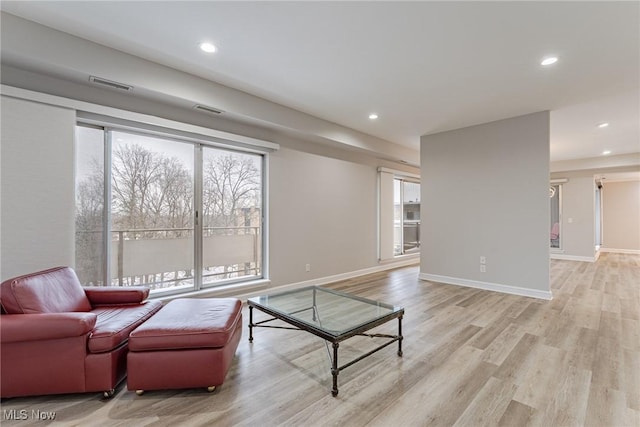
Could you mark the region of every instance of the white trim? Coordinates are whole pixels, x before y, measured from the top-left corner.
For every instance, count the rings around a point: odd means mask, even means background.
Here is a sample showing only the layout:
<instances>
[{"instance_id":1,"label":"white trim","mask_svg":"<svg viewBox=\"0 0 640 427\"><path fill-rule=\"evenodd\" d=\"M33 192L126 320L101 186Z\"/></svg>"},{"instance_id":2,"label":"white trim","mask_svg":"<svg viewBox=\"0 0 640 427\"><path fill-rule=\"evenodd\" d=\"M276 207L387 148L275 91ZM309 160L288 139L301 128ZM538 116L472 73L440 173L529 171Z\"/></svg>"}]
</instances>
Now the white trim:
<instances>
[{"instance_id":1,"label":"white trim","mask_svg":"<svg viewBox=\"0 0 640 427\"><path fill-rule=\"evenodd\" d=\"M597 261L599 259L600 255L601 251L600 253L600 248L597 248L595 253L594 260Z\"/></svg>"},{"instance_id":2,"label":"white trim","mask_svg":"<svg viewBox=\"0 0 640 427\"><path fill-rule=\"evenodd\" d=\"M421 179L421 176L419 175L403 171L396 170L384 167L378 167L377 171L380 172L390 173L391 174L404 177L413 178L419 180Z\"/></svg>"},{"instance_id":3,"label":"white trim","mask_svg":"<svg viewBox=\"0 0 640 427\"><path fill-rule=\"evenodd\" d=\"M268 141L235 134L158 117L110 107L53 95L27 90L6 85L0 85L0 93L4 96L26 100L59 107L112 117L118 119L130 121L187 132L239 143L270 150L279 150L279 144Z\"/></svg>"},{"instance_id":4,"label":"white trim","mask_svg":"<svg viewBox=\"0 0 640 427\"><path fill-rule=\"evenodd\" d=\"M600 247L600 252L614 253L629 254L640 254L640 249L622 249L610 248Z\"/></svg>"},{"instance_id":5,"label":"white trim","mask_svg":"<svg viewBox=\"0 0 640 427\"><path fill-rule=\"evenodd\" d=\"M510 294L547 300L552 300L552 293L548 291L537 290L506 285L493 283L483 282L473 280L423 273L419 273L419 279L422 280L431 281L448 284L474 288Z\"/></svg>"},{"instance_id":6,"label":"white trim","mask_svg":"<svg viewBox=\"0 0 640 427\"><path fill-rule=\"evenodd\" d=\"M567 178L562 178L558 179L551 179L550 182L552 184L558 184L565 183L569 181Z\"/></svg>"},{"instance_id":7,"label":"white trim","mask_svg":"<svg viewBox=\"0 0 640 427\"><path fill-rule=\"evenodd\" d=\"M583 256L568 255L556 253L551 253L550 256L551 259L562 260L574 261L587 262L595 262L597 258L596 258L595 254L593 257Z\"/></svg>"},{"instance_id":8,"label":"white trim","mask_svg":"<svg viewBox=\"0 0 640 427\"><path fill-rule=\"evenodd\" d=\"M328 276L318 278L305 281L282 285L268 288L268 293L272 293L295 289L310 286L319 286L362 276L400 267L418 264L419 259L412 259L394 263L382 264L377 266L359 270ZM261 289L259 293L254 289L236 297L244 299L266 293Z\"/></svg>"}]
</instances>

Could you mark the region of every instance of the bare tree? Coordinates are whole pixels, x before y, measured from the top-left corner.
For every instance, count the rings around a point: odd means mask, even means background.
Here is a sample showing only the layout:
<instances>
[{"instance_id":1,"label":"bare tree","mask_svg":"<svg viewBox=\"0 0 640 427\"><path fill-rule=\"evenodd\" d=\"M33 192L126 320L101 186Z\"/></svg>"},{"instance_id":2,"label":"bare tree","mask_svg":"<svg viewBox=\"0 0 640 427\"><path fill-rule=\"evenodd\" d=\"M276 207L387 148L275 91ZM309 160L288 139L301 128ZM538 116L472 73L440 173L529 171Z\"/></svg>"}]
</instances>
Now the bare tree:
<instances>
[{"instance_id":1,"label":"bare tree","mask_svg":"<svg viewBox=\"0 0 640 427\"><path fill-rule=\"evenodd\" d=\"M149 202L147 198L153 186L161 177L161 160L151 151L137 144L123 145L114 148L112 158L112 210L119 227L130 229L143 228L149 225L150 215L146 208Z\"/></svg>"},{"instance_id":2,"label":"bare tree","mask_svg":"<svg viewBox=\"0 0 640 427\"><path fill-rule=\"evenodd\" d=\"M75 222L76 232L76 251L78 255L75 270L82 283L99 285L103 282L102 256L103 250L103 226L104 204L104 178L103 167L94 159L91 166L92 170L88 177L79 184L77 189Z\"/></svg>"},{"instance_id":3,"label":"bare tree","mask_svg":"<svg viewBox=\"0 0 640 427\"><path fill-rule=\"evenodd\" d=\"M189 236L193 229L193 175L180 160L135 144L118 144L113 148L111 171L111 217L113 230L118 232L118 238L125 240L142 238L149 239ZM244 220L249 210L259 216L261 197L261 182L260 171L253 156L231 153L226 153L206 159L203 172L203 219L206 227L225 227L229 230L234 227L247 225ZM104 174L100 165L96 163L91 174L78 185L76 228L86 234L82 237L78 236L77 249L82 255L80 264L86 267L86 277L101 277L101 243L94 239L102 237L103 206L104 192L103 186ZM172 272L174 279L188 276L190 272ZM234 271L230 266L224 266L224 272ZM161 276L164 281L164 272L158 272ZM165 231L149 231L161 229Z\"/></svg>"},{"instance_id":4,"label":"bare tree","mask_svg":"<svg viewBox=\"0 0 640 427\"><path fill-rule=\"evenodd\" d=\"M204 167L203 204L204 216L210 225L227 227L239 225L238 218L239 208L259 207L261 190L260 179L260 172L252 158L240 155L227 154L222 156L216 156L208 159Z\"/></svg>"}]
</instances>

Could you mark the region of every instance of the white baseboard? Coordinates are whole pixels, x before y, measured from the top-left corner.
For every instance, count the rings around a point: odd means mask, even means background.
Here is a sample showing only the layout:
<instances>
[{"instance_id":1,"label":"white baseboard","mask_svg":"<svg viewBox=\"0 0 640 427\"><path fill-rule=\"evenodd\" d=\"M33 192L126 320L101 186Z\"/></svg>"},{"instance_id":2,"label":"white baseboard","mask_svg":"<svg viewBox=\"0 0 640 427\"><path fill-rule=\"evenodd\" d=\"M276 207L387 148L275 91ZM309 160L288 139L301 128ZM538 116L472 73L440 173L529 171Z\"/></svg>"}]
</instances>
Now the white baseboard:
<instances>
[{"instance_id":1,"label":"white baseboard","mask_svg":"<svg viewBox=\"0 0 640 427\"><path fill-rule=\"evenodd\" d=\"M300 282L293 283L270 287L267 289L261 289L258 291L253 290L235 297L245 300L247 298L264 294L285 291L308 286L319 286L349 279L365 275L401 267L412 265L417 265L420 261L419 257L405 259L390 263L382 263L376 266L359 270L322 277Z\"/></svg>"},{"instance_id":2,"label":"white baseboard","mask_svg":"<svg viewBox=\"0 0 640 427\"><path fill-rule=\"evenodd\" d=\"M567 255L563 254L555 253L550 253L550 257L551 259L562 260L577 261L584 262L595 262L597 259L598 255L592 257L584 256Z\"/></svg>"},{"instance_id":3,"label":"white baseboard","mask_svg":"<svg viewBox=\"0 0 640 427\"><path fill-rule=\"evenodd\" d=\"M552 293L549 291L544 291L518 287L507 285L491 283L459 278L423 273L419 273L419 279L424 280L474 288L516 295L548 300L552 300Z\"/></svg>"},{"instance_id":4,"label":"white baseboard","mask_svg":"<svg viewBox=\"0 0 640 427\"><path fill-rule=\"evenodd\" d=\"M602 252L614 253L629 254L640 254L640 250L636 249L621 249L609 248L601 247L600 250Z\"/></svg>"}]
</instances>

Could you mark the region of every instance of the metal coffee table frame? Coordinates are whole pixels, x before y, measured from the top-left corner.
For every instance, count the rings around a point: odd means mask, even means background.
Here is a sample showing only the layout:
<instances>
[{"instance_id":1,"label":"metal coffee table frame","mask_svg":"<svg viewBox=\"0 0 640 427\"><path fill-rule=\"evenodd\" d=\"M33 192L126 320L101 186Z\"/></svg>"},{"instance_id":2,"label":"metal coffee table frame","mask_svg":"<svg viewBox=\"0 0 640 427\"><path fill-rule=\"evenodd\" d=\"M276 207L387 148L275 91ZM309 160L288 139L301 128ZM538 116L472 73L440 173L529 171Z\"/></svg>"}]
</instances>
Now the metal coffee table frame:
<instances>
[{"instance_id":1,"label":"metal coffee table frame","mask_svg":"<svg viewBox=\"0 0 640 427\"><path fill-rule=\"evenodd\" d=\"M337 378L340 371L379 351L397 341L398 345L397 355L402 357L402 320L405 308L401 308L337 291L316 286L311 286L295 290L268 295L268 297L276 297L313 290L313 296L312 305L289 313L282 312L260 303L260 297L248 298L249 314L249 343L253 342L253 327L260 327L282 329L301 330L309 332L325 340L325 344L331 364L331 371L333 379L332 395L336 397L338 393ZM293 315L306 311L312 310L312 319L320 323L319 315L316 304L316 296L318 292L326 292L338 296L392 310L392 312L358 325L350 329L340 332L326 330L295 317ZM338 367L338 355L339 343L354 336L365 336L373 338L387 338L387 341L370 351ZM398 335L380 334L369 334L365 332L396 318L398 319ZM272 316L272 318L254 323L253 318L253 307ZM265 324L276 320L280 320L293 326L292 327L269 325ZM333 357L329 349L328 342L332 343L333 351Z\"/></svg>"}]
</instances>

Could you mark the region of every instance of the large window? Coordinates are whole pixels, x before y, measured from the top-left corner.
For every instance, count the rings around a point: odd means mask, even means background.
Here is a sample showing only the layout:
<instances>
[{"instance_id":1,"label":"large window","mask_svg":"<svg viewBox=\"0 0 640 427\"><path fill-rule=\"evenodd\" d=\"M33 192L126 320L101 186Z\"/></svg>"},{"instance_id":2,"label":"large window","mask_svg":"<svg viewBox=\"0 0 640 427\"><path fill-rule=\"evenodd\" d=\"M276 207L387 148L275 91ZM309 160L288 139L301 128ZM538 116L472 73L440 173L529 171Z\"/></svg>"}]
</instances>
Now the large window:
<instances>
[{"instance_id":1,"label":"large window","mask_svg":"<svg viewBox=\"0 0 640 427\"><path fill-rule=\"evenodd\" d=\"M549 190L550 200L550 249L561 249L561 245L561 195L562 185L552 183Z\"/></svg>"},{"instance_id":2,"label":"large window","mask_svg":"<svg viewBox=\"0 0 640 427\"><path fill-rule=\"evenodd\" d=\"M378 171L379 202L378 221L379 225L378 244L378 250L379 260L385 262L404 255L417 254L420 250L420 229L421 219L420 210L421 196L419 176L412 174L380 167Z\"/></svg>"},{"instance_id":3,"label":"large window","mask_svg":"<svg viewBox=\"0 0 640 427\"><path fill-rule=\"evenodd\" d=\"M403 178L394 178L394 255L398 256L418 251L420 247L420 183L407 180Z\"/></svg>"},{"instance_id":4,"label":"large window","mask_svg":"<svg viewBox=\"0 0 640 427\"><path fill-rule=\"evenodd\" d=\"M126 131L83 126L78 126L76 154L76 267L81 283L88 285L148 285L154 293L187 291L237 281L262 277L263 155L213 147L203 143Z\"/></svg>"}]
</instances>

